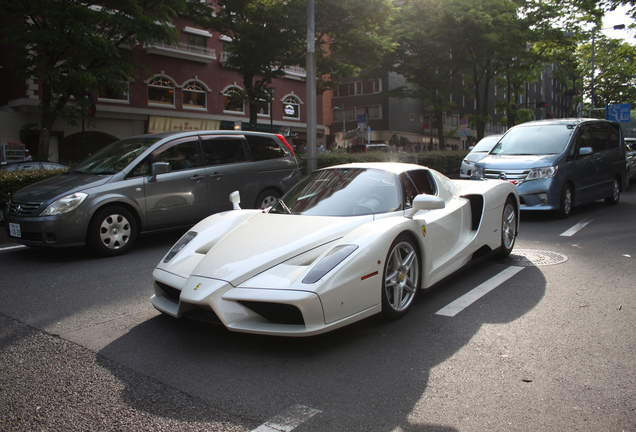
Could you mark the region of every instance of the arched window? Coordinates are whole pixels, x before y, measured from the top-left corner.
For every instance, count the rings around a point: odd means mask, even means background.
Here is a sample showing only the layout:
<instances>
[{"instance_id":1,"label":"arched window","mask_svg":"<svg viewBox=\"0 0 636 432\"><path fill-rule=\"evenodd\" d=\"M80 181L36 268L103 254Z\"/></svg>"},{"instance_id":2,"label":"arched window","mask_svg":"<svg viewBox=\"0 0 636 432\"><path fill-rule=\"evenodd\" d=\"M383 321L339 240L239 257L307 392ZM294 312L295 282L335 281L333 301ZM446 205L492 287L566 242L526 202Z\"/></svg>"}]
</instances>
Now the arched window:
<instances>
[{"instance_id":1,"label":"arched window","mask_svg":"<svg viewBox=\"0 0 636 432\"><path fill-rule=\"evenodd\" d=\"M202 85L194 81L190 81L184 85L183 90L183 107L203 108L207 108L207 98L206 92Z\"/></svg>"},{"instance_id":2,"label":"arched window","mask_svg":"<svg viewBox=\"0 0 636 432\"><path fill-rule=\"evenodd\" d=\"M289 95L283 99L283 118L293 119L300 120L300 105L301 103L299 98L294 95Z\"/></svg>"},{"instance_id":3,"label":"arched window","mask_svg":"<svg viewBox=\"0 0 636 432\"><path fill-rule=\"evenodd\" d=\"M243 100L241 96L241 88L234 86L232 86L225 89L223 93L223 109L227 112L244 113L245 109Z\"/></svg>"},{"instance_id":4,"label":"arched window","mask_svg":"<svg viewBox=\"0 0 636 432\"><path fill-rule=\"evenodd\" d=\"M149 81L148 86L148 102L154 104L159 104L173 106L175 105L175 85L170 79L163 77L156 77Z\"/></svg>"}]
</instances>

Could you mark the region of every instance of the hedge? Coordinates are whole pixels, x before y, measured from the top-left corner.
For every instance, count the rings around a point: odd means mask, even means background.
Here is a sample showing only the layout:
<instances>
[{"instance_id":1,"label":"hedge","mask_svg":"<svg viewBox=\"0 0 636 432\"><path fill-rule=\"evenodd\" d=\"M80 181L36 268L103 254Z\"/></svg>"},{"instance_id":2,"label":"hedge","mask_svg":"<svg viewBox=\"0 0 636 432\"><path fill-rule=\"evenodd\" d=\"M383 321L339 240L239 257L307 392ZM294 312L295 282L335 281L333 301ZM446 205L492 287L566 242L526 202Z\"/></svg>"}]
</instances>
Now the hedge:
<instances>
[{"instance_id":1,"label":"hedge","mask_svg":"<svg viewBox=\"0 0 636 432\"><path fill-rule=\"evenodd\" d=\"M390 152L346 153L338 151L322 154L317 157L317 168L321 168L341 164L360 162L394 162L411 163L426 166L436 170L450 177L456 177L459 172L461 162L468 153L468 151L456 150L448 150L446 151L433 151L408 153ZM298 157L300 168L303 175L307 173L307 156L304 154Z\"/></svg>"},{"instance_id":2,"label":"hedge","mask_svg":"<svg viewBox=\"0 0 636 432\"><path fill-rule=\"evenodd\" d=\"M53 177L62 173L66 170L46 170L42 169L40 170L5 171L0 169L0 210L4 210L5 204L15 192L25 187L50 177Z\"/></svg>"}]
</instances>

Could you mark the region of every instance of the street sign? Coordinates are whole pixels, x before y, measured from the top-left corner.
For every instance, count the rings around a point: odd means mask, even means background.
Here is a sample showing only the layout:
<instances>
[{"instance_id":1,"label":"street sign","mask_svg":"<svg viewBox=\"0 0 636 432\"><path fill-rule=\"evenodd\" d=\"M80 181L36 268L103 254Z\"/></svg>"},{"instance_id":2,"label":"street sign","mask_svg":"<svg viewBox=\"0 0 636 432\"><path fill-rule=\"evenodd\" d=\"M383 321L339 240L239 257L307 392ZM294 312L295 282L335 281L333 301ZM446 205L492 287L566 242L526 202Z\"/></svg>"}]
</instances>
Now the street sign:
<instances>
[{"instance_id":1,"label":"street sign","mask_svg":"<svg viewBox=\"0 0 636 432\"><path fill-rule=\"evenodd\" d=\"M620 122L624 122L626 123L630 121L631 108L631 104L630 103L626 104L613 104L607 105L606 110L606 119L615 121Z\"/></svg>"}]
</instances>

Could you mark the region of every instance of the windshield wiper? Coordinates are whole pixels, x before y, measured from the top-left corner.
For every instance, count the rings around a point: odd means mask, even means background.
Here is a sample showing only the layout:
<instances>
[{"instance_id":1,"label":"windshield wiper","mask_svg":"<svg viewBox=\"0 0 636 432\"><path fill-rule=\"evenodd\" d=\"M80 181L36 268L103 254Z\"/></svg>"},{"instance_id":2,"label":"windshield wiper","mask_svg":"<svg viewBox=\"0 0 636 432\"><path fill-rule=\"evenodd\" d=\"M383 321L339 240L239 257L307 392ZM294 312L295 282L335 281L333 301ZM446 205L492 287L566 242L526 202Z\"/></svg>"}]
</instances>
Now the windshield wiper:
<instances>
[{"instance_id":1,"label":"windshield wiper","mask_svg":"<svg viewBox=\"0 0 636 432\"><path fill-rule=\"evenodd\" d=\"M292 212L288 206L286 205L282 199L278 199L278 202L283 209L289 214L292 214Z\"/></svg>"}]
</instances>

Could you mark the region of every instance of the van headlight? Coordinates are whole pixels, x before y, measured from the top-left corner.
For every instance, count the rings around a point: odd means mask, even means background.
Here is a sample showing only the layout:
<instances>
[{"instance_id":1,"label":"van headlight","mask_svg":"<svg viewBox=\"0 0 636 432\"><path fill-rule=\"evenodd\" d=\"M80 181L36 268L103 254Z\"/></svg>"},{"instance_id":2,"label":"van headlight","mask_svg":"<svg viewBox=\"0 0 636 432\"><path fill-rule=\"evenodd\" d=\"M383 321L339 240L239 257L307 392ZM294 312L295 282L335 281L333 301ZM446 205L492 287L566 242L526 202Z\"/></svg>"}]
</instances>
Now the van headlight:
<instances>
[{"instance_id":1,"label":"van headlight","mask_svg":"<svg viewBox=\"0 0 636 432\"><path fill-rule=\"evenodd\" d=\"M525 180L527 181L541 179L545 179L553 177L556 173L557 169L556 167L550 166L551 167L534 168L530 171Z\"/></svg>"},{"instance_id":2,"label":"van headlight","mask_svg":"<svg viewBox=\"0 0 636 432\"><path fill-rule=\"evenodd\" d=\"M58 199L49 205L39 216L49 216L65 214L74 210L85 200L88 194L84 193L74 193Z\"/></svg>"}]
</instances>

